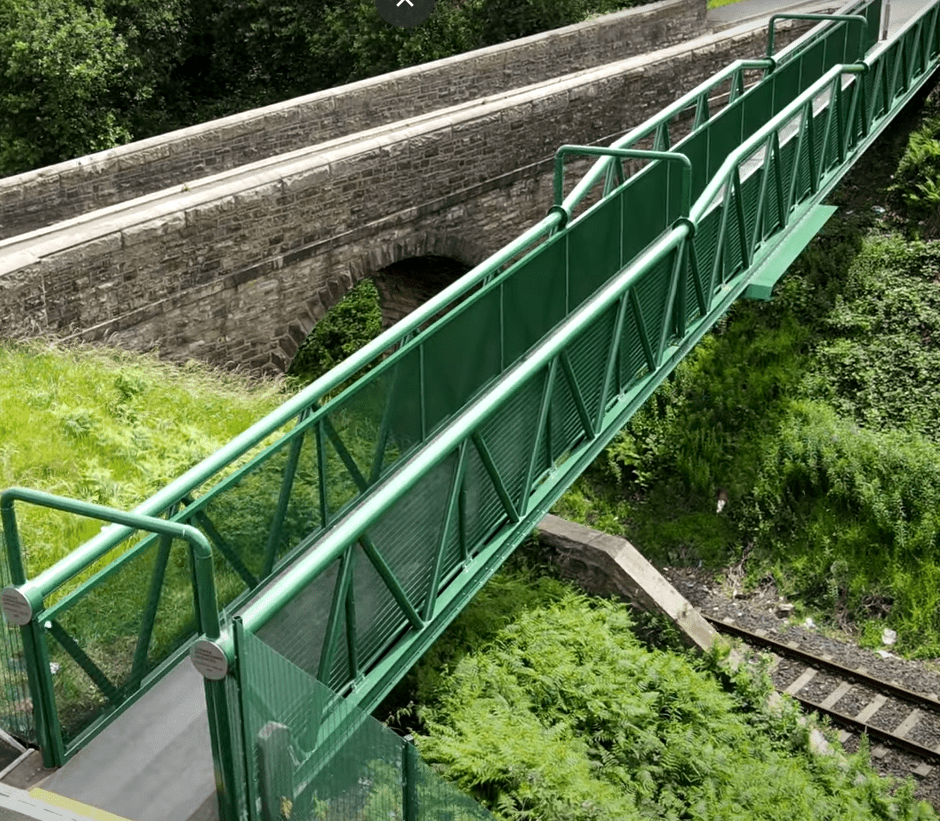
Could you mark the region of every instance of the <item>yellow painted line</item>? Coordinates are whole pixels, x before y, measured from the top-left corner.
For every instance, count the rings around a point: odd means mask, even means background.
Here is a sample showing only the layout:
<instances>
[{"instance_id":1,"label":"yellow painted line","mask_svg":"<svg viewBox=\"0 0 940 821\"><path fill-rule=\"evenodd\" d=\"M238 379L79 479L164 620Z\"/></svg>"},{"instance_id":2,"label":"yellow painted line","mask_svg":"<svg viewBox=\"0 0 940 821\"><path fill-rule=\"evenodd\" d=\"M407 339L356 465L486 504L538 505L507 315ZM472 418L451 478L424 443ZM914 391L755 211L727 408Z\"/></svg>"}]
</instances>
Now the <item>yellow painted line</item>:
<instances>
[{"instance_id":1,"label":"yellow painted line","mask_svg":"<svg viewBox=\"0 0 940 821\"><path fill-rule=\"evenodd\" d=\"M29 795L48 804L67 810L79 815L85 816L93 821L129 821L127 819L108 812L57 794L38 788L29 789Z\"/></svg>"}]
</instances>

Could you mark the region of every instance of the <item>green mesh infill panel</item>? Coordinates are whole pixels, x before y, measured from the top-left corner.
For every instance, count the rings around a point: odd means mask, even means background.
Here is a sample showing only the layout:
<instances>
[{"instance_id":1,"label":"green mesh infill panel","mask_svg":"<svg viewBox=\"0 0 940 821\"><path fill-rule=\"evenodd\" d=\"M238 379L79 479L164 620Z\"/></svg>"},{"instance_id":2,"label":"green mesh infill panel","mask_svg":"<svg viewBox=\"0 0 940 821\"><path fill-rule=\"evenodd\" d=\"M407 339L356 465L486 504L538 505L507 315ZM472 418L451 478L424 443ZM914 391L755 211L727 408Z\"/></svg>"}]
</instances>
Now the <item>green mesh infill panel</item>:
<instances>
[{"instance_id":1,"label":"green mesh infill panel","mask_svg":"<svg viewBox=\"0 0 940 821\"><path fill-rule=\"evenodd\" d=\"M22 640L19 628L7 623L5 619L0 622L0 727L8 733L27 741L35 741L35 734L32 706L29 692ZM12 583L6 552L2 537L0 539L0 587L6 587Z\"/></svg>"},{"instance_id":2,"label":"green mesh infill panel","mask_svg":"<svg viewBox=\"0 0 940 821\"><path fill-rule=\"evenodd\" d=\"M369 715L353 707L328 688L283 657L261 640L236 626L245 768L248 778L245 808L250 821L392 821L489 819L491 814L440 778L418 758L412 746Z\"/></svg>"}]
</instances>

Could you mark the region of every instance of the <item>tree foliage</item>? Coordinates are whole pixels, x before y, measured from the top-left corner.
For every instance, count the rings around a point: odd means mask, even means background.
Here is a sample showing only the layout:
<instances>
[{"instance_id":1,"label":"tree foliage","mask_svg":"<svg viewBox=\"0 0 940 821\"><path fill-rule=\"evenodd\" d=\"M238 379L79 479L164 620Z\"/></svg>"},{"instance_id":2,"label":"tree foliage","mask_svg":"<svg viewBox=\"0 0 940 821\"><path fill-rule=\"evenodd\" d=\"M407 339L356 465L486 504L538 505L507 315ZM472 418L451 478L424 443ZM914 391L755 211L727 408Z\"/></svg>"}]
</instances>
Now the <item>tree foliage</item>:
<instances>
[{"instance_id":1,"label":"tree foliage","mask_svg":"<svg viewBox=\"0 0 940 821\"><path fill-rule=\"evenodd\" d=\"M429 21L409 31L387 25L376 12L373 0L326 0L316 3L289 0L0 0L0 175L12 174L237 112L325 89L336 85L579 21L587 15L640 4L631 0L439 0Z\"/></svg>"},{"instance_id":2,"label":"tree foliage","mask_svg":"<svg viewBox=\"0 0 940 821\"><path fill-rule=\"evenodd\" d=\"M117 33L114 22L100 6L83 4L77 0L0 0L0 174L8 174L103 149L131 139L123 109L129 95L124 75L130 61L127 42Z\"/></svg>"}]
</instances>

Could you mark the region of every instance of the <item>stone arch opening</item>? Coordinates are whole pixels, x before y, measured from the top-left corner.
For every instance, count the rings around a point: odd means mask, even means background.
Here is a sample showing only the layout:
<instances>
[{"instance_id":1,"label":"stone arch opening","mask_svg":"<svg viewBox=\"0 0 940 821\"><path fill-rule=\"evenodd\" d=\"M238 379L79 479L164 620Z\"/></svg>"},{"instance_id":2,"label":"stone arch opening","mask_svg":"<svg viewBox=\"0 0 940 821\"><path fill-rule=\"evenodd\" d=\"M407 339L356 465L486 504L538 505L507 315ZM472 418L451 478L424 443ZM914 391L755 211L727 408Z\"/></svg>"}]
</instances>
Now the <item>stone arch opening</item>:
<instances>
[{"instance_id":1,"label":"stone arch opening","mask_svg":"<svg viewBox=\"0 0 940 821\"><path fill-rule=\"evenodd\" d=\"M470 269L469 265L445 256L425 255L396 262L376 272L371 277L377 291L382 315L383 329L389 328L450 285Z\"/></svg>"},{"instance_id":2,"label":"stone arch opening","mask_svg":"<svg viewBox=\"0 0 940 821\"><path fill-rule=\"evenodd\" d=\"M331 281L328 290L318 296L315 312L305 311L310 325L298 319L291 323L286 340L281 340L280 347L284 354L284 371L306 382L325 372L384 330L390 327L454 282L471 268L470 263L439 254L425 254L395 261L363 276L348 276L343 290L339 281Z\"/></svg>"}]
</instances>

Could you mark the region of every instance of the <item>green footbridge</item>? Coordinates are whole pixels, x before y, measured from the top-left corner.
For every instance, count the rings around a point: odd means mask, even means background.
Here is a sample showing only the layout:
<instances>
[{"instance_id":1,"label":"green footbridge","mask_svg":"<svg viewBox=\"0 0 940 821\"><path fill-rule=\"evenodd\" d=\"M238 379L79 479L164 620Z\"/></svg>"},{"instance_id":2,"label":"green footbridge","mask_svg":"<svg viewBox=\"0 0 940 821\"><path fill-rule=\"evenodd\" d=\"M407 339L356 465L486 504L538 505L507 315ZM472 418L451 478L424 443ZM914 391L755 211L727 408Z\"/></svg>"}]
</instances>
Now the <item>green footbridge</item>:
<instances>
[{"instance_id":1,"label":"green footbridge","mask_svg":"<svg viewBox=\"0 0 940 821\"><path fill-rule=\"evenodd\" d=\"M217 810L223 821L331 818L484 818L483 810L435 782L411 747L366 717L536 525L548 509L737 298L769 299L775 283L832 213L823 198L912 96L932 77L940 59L940 1L925 6L888 40L880 40L882 0L863 0L822 18L798 42L775 54L773 19L766 57L731 65L609 147L562 146L556 155L555 201L544 219L416 312L129 513L18 487L0 496L8 574L2 596L6 666L22 671L3 697L0 723L38 745L49 768L96 760L95 743L148 704L169 722L177 703L164 689L185 678L203 690ZM102 522L100 533L53 566L27 577L28 521L36 506ZM594 162L573 187L565 176L565 164ZM184 770L196 767L170 743ZM159 746L158 733L136 746Z\"/></svg>"}]
</instances>

